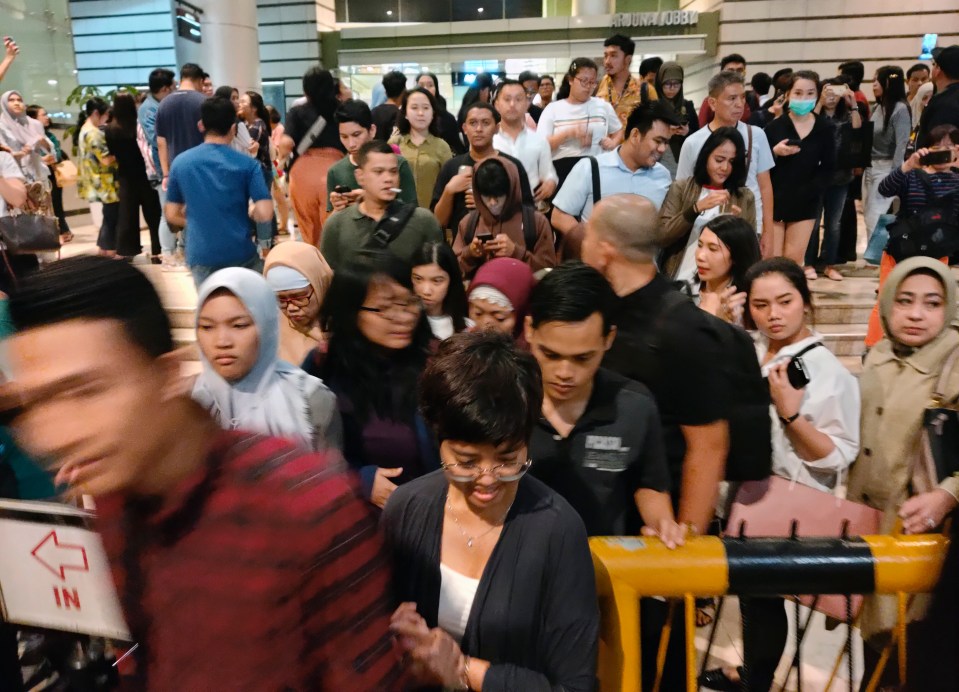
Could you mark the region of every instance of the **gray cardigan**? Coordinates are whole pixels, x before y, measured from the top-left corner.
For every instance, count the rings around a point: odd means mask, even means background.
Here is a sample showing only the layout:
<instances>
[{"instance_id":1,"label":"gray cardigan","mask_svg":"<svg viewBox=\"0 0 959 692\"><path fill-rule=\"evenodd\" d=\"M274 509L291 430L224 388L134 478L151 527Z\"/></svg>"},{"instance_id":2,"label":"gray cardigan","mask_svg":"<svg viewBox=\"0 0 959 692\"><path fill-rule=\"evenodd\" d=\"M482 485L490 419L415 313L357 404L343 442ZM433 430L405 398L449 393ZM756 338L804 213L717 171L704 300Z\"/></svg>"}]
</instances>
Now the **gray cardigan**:
<instances>
[{"instance_id":1,"label":"gray cardigan","mask_svg":"<svg viewBox=\"0 0 959 692\"><path fill-rule=\"evenodd\" d=\"M884 117L882 105L877 104L872 114L871 120L874 125L872 159L892 159L893 168L900 166L903 162L905 152L910 136L912 127L910 110L904 102L899 102L895 106L889 120L888 126L884 126Z\"/></svg>"}]
</instances>

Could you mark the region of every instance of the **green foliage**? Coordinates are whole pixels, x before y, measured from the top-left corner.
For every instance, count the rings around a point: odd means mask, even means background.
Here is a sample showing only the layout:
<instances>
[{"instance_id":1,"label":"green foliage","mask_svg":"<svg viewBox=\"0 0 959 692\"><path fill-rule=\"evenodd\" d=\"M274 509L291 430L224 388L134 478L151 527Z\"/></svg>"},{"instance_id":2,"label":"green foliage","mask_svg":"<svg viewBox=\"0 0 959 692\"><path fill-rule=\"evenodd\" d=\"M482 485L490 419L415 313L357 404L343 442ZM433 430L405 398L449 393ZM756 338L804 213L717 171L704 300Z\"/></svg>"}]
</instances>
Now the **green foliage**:
<instances>
[{"instance_id":1,"label":"green foliage","mask_svg":"<svg viewBox=\"0 0 959 692\"><path fill-rule=\"evenodd\" d=\"M139 90L134 86L130 85L126 85L104 92L98 86L87 86L79 85L71 91L66 100L66 106L81 106L92 98L98 97L102 98L108 103L112 103L118 93L127 93L134 96L139 95ZM74 136L76 132L76 125L69 127L65 132L65 136L70 138L75 141ZM76 154L76 146L74 143L73 151L74 157Z\"/></svg>"}]
</instances>

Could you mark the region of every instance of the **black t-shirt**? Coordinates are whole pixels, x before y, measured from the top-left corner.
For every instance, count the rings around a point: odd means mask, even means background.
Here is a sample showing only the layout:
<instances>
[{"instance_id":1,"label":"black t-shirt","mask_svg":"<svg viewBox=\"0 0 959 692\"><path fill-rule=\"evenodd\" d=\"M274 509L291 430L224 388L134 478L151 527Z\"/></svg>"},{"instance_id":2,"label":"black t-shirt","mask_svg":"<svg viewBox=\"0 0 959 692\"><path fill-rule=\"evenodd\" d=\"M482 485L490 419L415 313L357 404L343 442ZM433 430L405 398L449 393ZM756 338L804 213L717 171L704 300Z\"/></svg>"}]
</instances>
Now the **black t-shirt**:
<instances>
[{"instance_id":1,"label":"black t-shirt","mask_svg":"<svg viewBox=\"0 0 959 692\"><path fill-rule=\"evenodd\" d=\"M372 121L376 128L375 139L383 141L388 141L393 133L394 126L396 125L397 115L399 111L398 107L392 103L386 102L373 109L371 113Z\"/></svg>"},{"instance_id":2,"label":"black t-shirt","mask_svg":"<svg viewBox=\"0 0 959 692\"><path fill-rule=\"evenodd\" d=\"M543 110L542 108L536 105L529 105L528 112L534 122L538 123Z\"/></svg>"},{"instance_id":3,"label":"black t-shirt","mask_svg":"<svg viewBox=\"0 0 959 692\"><path fill-rule=\"evenodd\" d=\"M129 181L146 180L146 170L144 161L138 145L135 133L131 134L122 132L118 126L110 125L104 131L107 146L110 153L117 158L117 176Z\"/></svg>"},{"instance_id":4,"label":"black t-shirt","mask_svg":"<svg viewBox=\"0 0 959 692\"><path fill-rule=\"evenodd\" d=\"M182 90L172 92L161 100L157 109L155 126L156 136L165 138L168 148L168 159L171 166L178 155L204 142L204 135L199 128L201 117L201 107L207 97L202 93L191 90Z\"/></svg>"},{"instance_id":5,"label":"black t-shirt","mask_svg":"<svg viewBox=\"0 0 959 692\"><path fill-rule=\"evenodd\" d=\"M651 393L645 386L602 368L596 373L592 395L584 412L567 438L560 437L547 419L541 417L531 436L529 455L532 460L530 473L561 495L577 510L590 535L637 535L643 524L635 502L635 491L645 488L666 492L670 489L670 477L666 459L659 416Z\"/></svg>"},{"instance_id":6,"label":"black t-shirt","mask_svg":"<svg viewBox=\"0 0 959 692\"><path fill-rule=\"evenodd\" d=\"M660 318L662 299L667 292L675 290L665 278L658 274L649 284L620 299L614 323L617 327L617 335L603 362L605 367L647 386L653 394L662 420L666 455L671 475L673 496L678 498L682 476L682 463L687 448L680 426L701 426L724 419L727 405L723 371L717 364L723 356L720 341L707 320L708 316L689 300L670 310L667 316Z\"/></svg>"},{"instance_id":7,"label":"black t-shirt","mask_svg":"<svg viewBox=\"0 0 959 692\"><path fill-rule=\"evenodd\" d=\"M430 209L434 210L443 193L446 186L453 177L458 174L459 167L465 165L473 167L476 163L468 153L452 158L444 164L439 173L434 189ZM461 220L471 211L466 205L466 196L465 192L454 194L452 214L446 227L451 229L455 235ZM511 156L500 152L500 156L512 162L517 168L519 174L523 203L532 206L536 206L527 175L522 163L517 159Z\"/></svg>"},{"instance_id":8,"label":"black t-shirt","mask_svg":"<svg viewBox=\"0 0 959 692\"><path fill-rule=\"evenodd\" d=\"M292 107L286 116L285 133L291 137L297 147L316 121L320 114L318 110L312 105L308 103ZM310 148L334 148L345 152L339 138L338 128L332 118L327 118L326 127L314 141Z\"/></svg>"}]
</instances>

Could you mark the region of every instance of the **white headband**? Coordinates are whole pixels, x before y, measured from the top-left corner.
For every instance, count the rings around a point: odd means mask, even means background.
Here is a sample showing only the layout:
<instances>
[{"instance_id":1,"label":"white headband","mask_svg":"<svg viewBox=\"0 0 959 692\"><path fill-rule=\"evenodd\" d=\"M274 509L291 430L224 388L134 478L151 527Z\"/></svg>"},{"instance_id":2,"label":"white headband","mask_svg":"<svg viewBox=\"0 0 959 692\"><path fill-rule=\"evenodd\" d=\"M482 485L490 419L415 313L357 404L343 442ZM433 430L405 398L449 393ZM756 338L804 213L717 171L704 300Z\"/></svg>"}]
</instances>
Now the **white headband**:
<instances>
[{"instance_id":1,"label":"white headband","mask_svg":"<svg viewBox=\"0 0 959 692\"><path fill-rule=\"evenodd\" d=\"M471 291L470 298L471 301L475 299L481 300L485 300L491 303L509 310L513 312L514 308L508 297L499 290L488 285L483 285L477 287Z\"/></svg>"}]
</instances>

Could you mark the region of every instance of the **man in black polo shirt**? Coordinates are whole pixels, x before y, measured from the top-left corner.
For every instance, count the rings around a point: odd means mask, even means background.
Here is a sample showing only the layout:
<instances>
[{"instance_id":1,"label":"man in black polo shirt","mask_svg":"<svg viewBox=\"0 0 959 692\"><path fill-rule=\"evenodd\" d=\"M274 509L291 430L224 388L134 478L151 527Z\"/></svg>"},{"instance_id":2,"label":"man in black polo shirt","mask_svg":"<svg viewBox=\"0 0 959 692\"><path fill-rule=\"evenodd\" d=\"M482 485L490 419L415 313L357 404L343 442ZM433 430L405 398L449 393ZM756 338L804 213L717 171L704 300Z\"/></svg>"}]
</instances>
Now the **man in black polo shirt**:
<instances>
[{"instance_id":1,"label":"man in black polo shirt","mask_svg":"<svg viewBox=\"0 0 959 692\"><path fill-rule=\"evenodd\" d=\"M594 269L582 263L568 263L554 269L534 288L525 327L526 338L542 372L544 389L542 414L530 440L531 473L567 499L581 516L590 535L637 535L642 528L645 535L659 535L672 547L683 542L684 528L675 522L669 494L670 483L659 417L653 398L646 387L599 366L617 334L610 317L616 298L606 280Z\"/></svg>"},{"instance_id":2,"label":"man in black polo shirt","mask_svg":"<svg viewBox=\"0 0 959 692\"><path fill-rule=\"evenodd\" d=\"M704 534L714 514L719 484L723 480L729 445L729 425L724 417L727 405L721 346L704 313L688 299L668 308L664 303L673 287L658 272L654 262L657 246L659 219L655 205L640 195L622 194L602 198L588 220L582 246L582 260L600 271L620 299L613 319L618 334L602 364L623 376L646 385L653 394L662 419L666 457L670 472L671 494L679 521ZM643 659L643 690L651 689L656 658L655 647L650 642L655 630L668 618L665 603L644 599L642 619ZM661 690L679 690L685 687L685 659L681 607L674 610L673 634L669 643Z\"/></svg>"},{"instance_id":3,"label":"man in black polo shirt","mask_svg":"<svg viewBox=\"0 0 959 692\"><path fill-rule=\"evenodd\" d=\"M929 146L928 137L932 129L938 125L949 124L959 127L959 45L952 45L947 47L937 48L932 51L933 59L931 78L937 90L922 113L917 141L917 148Z\"/></svg>"},{"instance_id":4,"label":"man in black polo shirt","mask_svg":"<svg viewBox=\"0 0 959 692\"><path fill-rule=\"evenodd\" d=\"M470 144L469 151L446 162L440 170L434 189L431 207L441 227L450 229L454 237L461 221L475 207L472 190L472 168L478 163L490 157L500 156L511 161L519 171L521 191L524 205L536 206L524 166L517 158L498 152L493 146L493 138L498 130L499 114L488 102L476 102L466 113L462 128ZM461 166L468 166L470 170L462 174L458 171Z\"/></svg>"}]
</instances>

